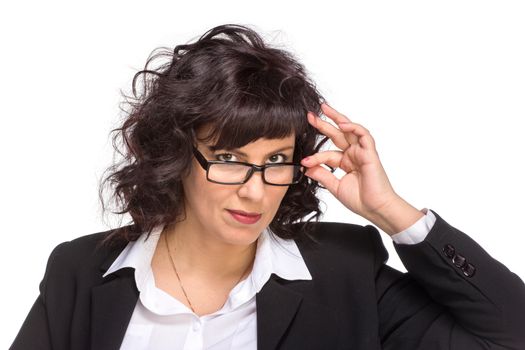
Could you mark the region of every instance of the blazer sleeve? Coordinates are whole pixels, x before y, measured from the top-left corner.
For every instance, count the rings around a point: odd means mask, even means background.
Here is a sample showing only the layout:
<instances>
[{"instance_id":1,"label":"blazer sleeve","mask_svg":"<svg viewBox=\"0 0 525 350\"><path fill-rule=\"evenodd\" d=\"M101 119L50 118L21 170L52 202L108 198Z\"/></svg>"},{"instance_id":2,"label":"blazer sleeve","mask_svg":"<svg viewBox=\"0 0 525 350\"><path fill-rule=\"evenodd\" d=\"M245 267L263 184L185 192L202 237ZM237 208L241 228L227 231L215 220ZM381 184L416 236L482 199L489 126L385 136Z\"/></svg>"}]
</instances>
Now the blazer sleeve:
<instances>
[{"instance_id":1,"label":"blazer sleeve","mask_svg":"<svg viewBox=\"0 0 525 350\"><path fill-rule=\"evenodd\" d=\"M40 284L40 293L33 305L10 349L13 350L23 350L32 349L51 350L52 348L49 324L49 318L46 300L47 299L46 290L48 280L55 274L57 257L61 254L61 250L67 242L56 247L51 254L48 260L44 277Z\"/></svg>"},{"instance_id":2,"label":"blazer sleeve","mask_svg":"<svg viewBox=\"0 0 525 350\"><path fill-rule=\"evenodd\" d=\"M403 275L387 266L380 264L376 280L379 311L380 335L384 349L508 349L525 350L525 286L521 279L492 257L467 235L451 226L435 213L437 221L424 241L414 245L393 244L408 272Z\"/></svg>"}]
</instances>

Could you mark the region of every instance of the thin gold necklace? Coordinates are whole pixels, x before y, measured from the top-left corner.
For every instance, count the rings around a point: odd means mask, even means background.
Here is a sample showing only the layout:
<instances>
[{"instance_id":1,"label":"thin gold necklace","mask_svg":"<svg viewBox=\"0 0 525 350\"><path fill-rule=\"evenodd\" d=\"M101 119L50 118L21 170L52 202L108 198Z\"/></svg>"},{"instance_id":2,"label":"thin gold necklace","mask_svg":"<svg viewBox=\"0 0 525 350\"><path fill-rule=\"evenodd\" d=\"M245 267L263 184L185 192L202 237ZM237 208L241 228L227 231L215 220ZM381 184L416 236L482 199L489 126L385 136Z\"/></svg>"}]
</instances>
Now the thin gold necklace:
<instances>
[{"instance_id":1,"label":"thin gold necklace","mask_svg":"<svg viewBox=\"0 0 525 350\"><path fill-rule=\"evenodd\" d=\"M195 315L197 313L196 312L190 300L186 291L183 286L183 284L176 268L172 254L168 243L167 234L164 234L164 238L167 249L170 262L173 269L177 278L177 280L180 286L184 296L191 310ZM240 282L242 278L247 272L251 266L253 264L248 264L247 268L242 273L237 281L234 286L235 286Z\"/></svg>"}]
</instances>

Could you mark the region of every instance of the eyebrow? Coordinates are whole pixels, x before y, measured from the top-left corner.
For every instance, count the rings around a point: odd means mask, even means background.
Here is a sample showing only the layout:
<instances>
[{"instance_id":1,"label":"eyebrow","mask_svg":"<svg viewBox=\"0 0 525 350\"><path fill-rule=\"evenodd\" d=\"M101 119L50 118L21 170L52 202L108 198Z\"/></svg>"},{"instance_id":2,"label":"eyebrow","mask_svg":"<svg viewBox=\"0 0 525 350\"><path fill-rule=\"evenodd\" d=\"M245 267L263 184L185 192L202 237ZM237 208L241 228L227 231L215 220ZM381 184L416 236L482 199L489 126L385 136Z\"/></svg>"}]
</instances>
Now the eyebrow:
<instances>
[{"instance_id":1,"label":"eyebrow","mask_svg":"<svg viewBox=\"0 0 525 350\"><path fill-rule=\"evenodd\" d=\"M285 151L292 150L294 149L294 146L284 146L266 154L265 157L278 153ZM224 150L236 153L242 156L243 157L248 158L247 154L237 149L234 149L224 148ZM212 146L207 146L208 149L213 152L222 149L217 147Z\"/></svg>"}]
</instances>

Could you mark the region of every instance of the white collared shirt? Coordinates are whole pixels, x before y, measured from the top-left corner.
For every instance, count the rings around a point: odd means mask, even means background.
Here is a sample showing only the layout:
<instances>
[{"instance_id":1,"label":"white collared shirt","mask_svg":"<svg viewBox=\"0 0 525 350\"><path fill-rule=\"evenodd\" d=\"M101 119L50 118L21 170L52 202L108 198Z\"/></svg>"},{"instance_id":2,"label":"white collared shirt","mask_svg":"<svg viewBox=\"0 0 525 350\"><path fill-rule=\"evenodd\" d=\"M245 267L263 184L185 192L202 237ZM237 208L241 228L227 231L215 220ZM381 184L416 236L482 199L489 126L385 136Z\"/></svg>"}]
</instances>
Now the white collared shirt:
<instances>
[{"instance_id":1,"label":"white collared shirt","mask_svg":"<svg viewBox=\"0 0 525 350\"><path fill-rule=\"evenodd\" d=\"M135 281L140 294L121 345L121 350L139 350L143 349L198 350L205 349L216 350L257 349L257 333L255 296L274 273L283 279L292 280L312 280L311 276L295 242L291 240L284 240L264 231L259 237L252 271L246 279L238 283L231 291L225 304L220 310L208 315L198 316L182 303L164 291L156 287L151 263L162 229L156 228L147 240L145 234L141 235L138 240L129 243L109 268L104 277L122 268L129 267L135 269ZM429 209L426 215L406 230L393 236L395 242L403 244L414 244L423 241L437 219Z\"/></svg>"},{"instance_id":2,"label":"white collared shirt","mask_svg":"<svg viewBox=\"0 0 525 350\"><path fill-rule=\"evenodd\" d=\"M147 240L144 233L136 242L130 242L113 263L104 276L126 267L134 268L136 284L140 294L120 349L127 350L152 349L158 350L169 349L210 349L214 350L237 349L256 349L256 313L255 296L269 279L272 273L288 280L311 280L312 278L294 241L281 239L265 230L259 237L252 271L247 278L233 288L224 306L219 310L211 314L199 317L181 302L155 286L154 276L151 267L151 261L162 229L155 229Z\"/></svg>"}]
</instances>

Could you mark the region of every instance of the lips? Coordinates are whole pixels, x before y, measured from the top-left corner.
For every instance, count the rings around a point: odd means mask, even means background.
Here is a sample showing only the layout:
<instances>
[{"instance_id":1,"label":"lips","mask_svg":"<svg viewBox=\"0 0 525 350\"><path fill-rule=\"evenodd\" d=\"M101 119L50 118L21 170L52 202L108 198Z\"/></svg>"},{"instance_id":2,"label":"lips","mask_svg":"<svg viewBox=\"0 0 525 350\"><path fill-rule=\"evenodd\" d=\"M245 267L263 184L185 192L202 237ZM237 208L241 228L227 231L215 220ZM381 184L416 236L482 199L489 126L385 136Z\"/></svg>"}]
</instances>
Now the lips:
<instances>
[{"instance_id":1,"label":"lips","mask_svg":"<svg viewBox=\"0 0 525 350\"><path fill-rule=\"evenodd\" d=\"M261 218L262 214L258 213L244 212L246 211L237 210L233 210L227 209L227 210L232 217L237 221L243 224L253 224L257 222Z\"/></svg>"}]
</instances>

